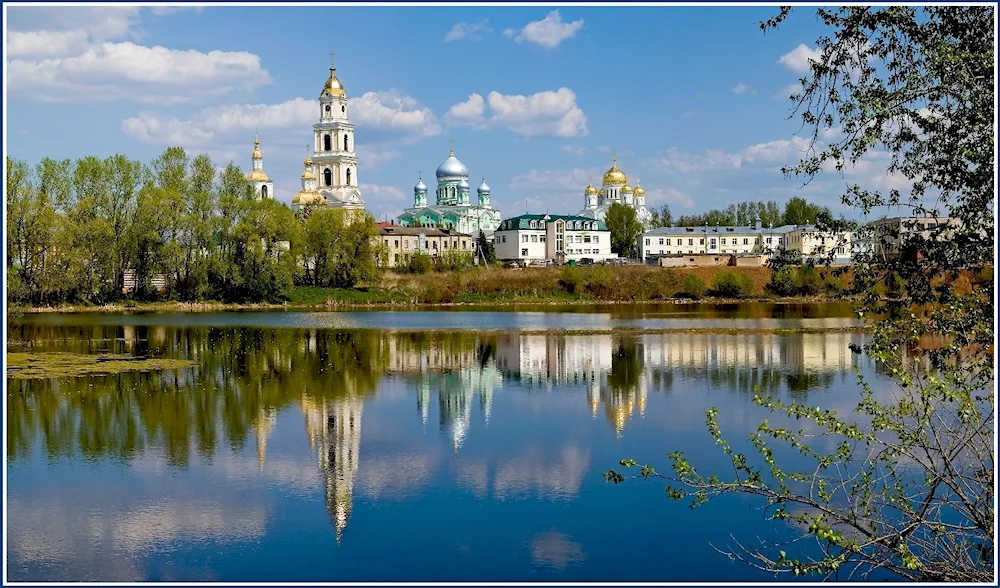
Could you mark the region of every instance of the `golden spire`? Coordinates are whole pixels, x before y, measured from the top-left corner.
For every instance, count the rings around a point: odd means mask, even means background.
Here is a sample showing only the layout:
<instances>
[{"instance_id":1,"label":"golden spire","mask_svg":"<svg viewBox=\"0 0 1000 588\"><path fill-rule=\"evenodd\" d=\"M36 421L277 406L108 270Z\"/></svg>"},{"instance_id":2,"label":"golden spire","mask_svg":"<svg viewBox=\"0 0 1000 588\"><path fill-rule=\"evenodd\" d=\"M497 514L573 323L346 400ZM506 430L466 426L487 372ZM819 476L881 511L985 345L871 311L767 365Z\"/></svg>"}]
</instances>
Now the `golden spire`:
<instances>
[{"instance_id":1,"label":"golden spire","mask_svg":"<svg viewBox=\"0 0 1000 588\"><path fill-rule=\"evenodd\" d=\"M257 128L255 128L255 132L254 149L252 156L253 159L258 160L262 159L262 155L260 149L260 144L258 136Z\"/></svg>"}]
</instances>

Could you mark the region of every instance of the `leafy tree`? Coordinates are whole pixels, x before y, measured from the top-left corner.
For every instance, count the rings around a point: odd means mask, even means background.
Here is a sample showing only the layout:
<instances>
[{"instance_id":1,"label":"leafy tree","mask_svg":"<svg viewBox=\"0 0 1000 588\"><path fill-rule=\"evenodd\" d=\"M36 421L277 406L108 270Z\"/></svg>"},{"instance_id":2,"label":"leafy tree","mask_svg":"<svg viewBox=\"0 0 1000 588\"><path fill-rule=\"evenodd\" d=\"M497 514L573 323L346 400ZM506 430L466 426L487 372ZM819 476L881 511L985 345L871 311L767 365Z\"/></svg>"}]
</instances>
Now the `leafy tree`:
<instances>
[{"instance_id":1,"label":"leafy tree","mask_svg":"<svg viewBox=\"0 0 1000 588\"><path fill-rule=\"evenodd\" d=\"M669 453L672 473L663 475L644 465L640 476L669 478L668 496L700 505L717 496L736 493L762 497L771 518L795 525L798 536L781 545L738 545L729 555L778 574L868 578L877 572L915 581L994 582L994 355L994 293L992 280L972 280L968 293L950 287L962 275L979 276L992 267L994 252L994 10L981 6L819 8L819 17L831 30L817 40L817 55L794 101L817 150L785 173L809 180L831 165L840 172L876 149L890 154L888 170L907 179L910 188L883 191L853 184L842 199L865 212L884 206L904 206L918 215L948 213L956 224L902 234L904 249L920 255L860 255L854 267L854 286L863 298L857 312L873 326L870 342L853 350L870 355L899 386L887 401L879 401L867 381L861 380L861 399L853 416L755 394L755 402L769 410L811 423L811 432L778 428L765 421L749 438L759 456L737 453L721 433L714 407L706 414L710 433L732 465L733 479L703 475L680 452ZM801 469L784 469L773 446L788 445L813 463ZM791 9L783 7L779 16L761 25L766 30L779 26ZM612 470L605 477L616 483L625 477ZM637 465L633 460L622 460L624 468ZM820 137L839 137L823 145Z\"/></svg>"},{"instance_id":2,"label":"leafy tree","mask_svg":"<svg viewBox=\"0 0 1000 588\"><path fill-rule=\"evenodd\" d=\"M611 251L623 257L631 258L636 257L637 242L644 229L638 219L634 208L618 203L614 203L608 208L605 218L605 223L611 233Z\"/></svg>"},{"instance_id":3,"label":"leafy tree","mask_svg":"<svg viewBox=\"0 0 1000 588\"><path fill-rule=\"evenodd\" d=\"M376 222L370 215L356 216L354 212L341 209L319 208L310 214L305 224L305 253L308 259L308 264L314 267L313 285L344 288L353 287L360 283L377 279L381 272L378 262L384 255Z\"/></svg>"},{"instance_id":4,"label":"leafy tree","mask_svg":"<svg viewBox=\"0 0 1000 588\"><path fill-rule=\"evenodd\" d=\"M789 225L799 225L816 224L818 216L822 213L830 214L830 209L810 203L804 199L799 197L792 197L786 204L782 220L782 224Z\"/></svg>"},{"instance_id":5,"label":"leafy tree","mask_svg":"<svg viewBox=\"0 0 1000 588\"><path fill-rule=\"evenodd\" d=\"M496 264L497 262L495 247L492 241L486 237L483 231L480 231L476 243L476 249L481 260L490 265Z\"/></svg>"}]
</instances>

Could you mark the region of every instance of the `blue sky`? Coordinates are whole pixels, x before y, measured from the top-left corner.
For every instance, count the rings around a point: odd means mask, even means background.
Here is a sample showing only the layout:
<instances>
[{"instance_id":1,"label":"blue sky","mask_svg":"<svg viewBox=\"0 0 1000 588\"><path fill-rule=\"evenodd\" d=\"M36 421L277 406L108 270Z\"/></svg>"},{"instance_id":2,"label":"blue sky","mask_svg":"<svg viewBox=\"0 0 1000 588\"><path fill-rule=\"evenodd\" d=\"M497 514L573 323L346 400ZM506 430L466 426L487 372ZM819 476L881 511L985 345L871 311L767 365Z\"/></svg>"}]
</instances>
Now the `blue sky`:
<instances>
[{"instance_id":1,"label":"blue sky","mask_svg":"<svg viewBox=\"0 0 1000 588\"><path fill-rule=\"evenodd\" d=\"M318 110L315 104L328 72L330 50L335 51L338 74L348 93L359 158L359 179L370 211L391 217L410 205L419 170L427 180L447 155L451 137L476 186L484 174L493 191L492 202L507 216L530 212L576 212L589 177L598 184L614 153L632 182L640 177L650 206L670 205L675 215L702 211L747 199L784 201L798 194L855 217L838 203L847 180L860 179L876 186L897 185L900 180L886 175L877 155L843 178L830 173L806 187L779 174L780 166L796 162L803 144L798 120L789 120L791 92L821 31L814 9L802 7L776 32L762 33L757 23L775 14L777 7L336 7L206 7L202 8L72 7L7 7L7 154L34 163L43 157L68 158L119 153L148 162L172 144L212 156L220 167L231 161L248 170L255 128L259 128L265 169L275 182L276 197L287 202L298 188L304 154Z\"/></svg>"}]
</instances>

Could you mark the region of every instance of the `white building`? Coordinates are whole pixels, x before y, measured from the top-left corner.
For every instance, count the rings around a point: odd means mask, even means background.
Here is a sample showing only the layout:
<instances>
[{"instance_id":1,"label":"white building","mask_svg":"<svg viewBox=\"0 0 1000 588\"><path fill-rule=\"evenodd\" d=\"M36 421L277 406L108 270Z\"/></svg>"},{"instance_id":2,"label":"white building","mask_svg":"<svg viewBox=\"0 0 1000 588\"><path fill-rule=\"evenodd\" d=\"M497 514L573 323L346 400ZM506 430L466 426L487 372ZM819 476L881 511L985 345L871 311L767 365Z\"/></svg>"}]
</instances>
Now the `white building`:
<instances>
[{"instance_id":1,"label":"white building","mask_svg":"<svg viewBox=\"0 0 1000 588\"><path fill-rule=\"evenodd\" d=\"M585 217L566 215L525 215L503 220L494 234L494 242L497 259L519 261L553 260L564 262L589 258L595 261L618 258L611 251L611 234L603 221Z\"/></svg>"},{"instance_id":2,"label":"white building","mask_svg":"<svg viewBox=\"0 0 1000 588\"><path fill-rule=\"evenodd\" d=\"M649 224L651 216L645 204L645 190L640 186L637 178L635 188L629 185L627 175L617 167L617 159L613 156L613 166L604 175L600 192L590 183L584 191L585 206L576 215L599 220L604 220L608 209L615 203L626 205L635 209L639 220L646 228Z\"/></svg>"},{"instance_id":3,"label":"white building","mask_svg":"<svg viewBox=\"0 0 1000 588\"><path fill-rule=\"evenodd\" d=\"M641 258L695 254L754 255L767 256L781 249L800 251L805 259L817 259L823 255L834 254L834 262L848 263L852 259L851 232L834 233L819 231L815 225L786 225L778 227L762 227L759 219L754 226L736 226L662 227L645 232L640 238L639 246Z\"/></svg>"},{"instance_id":4,"label":"white building","mask_svg":"<svg viewBox=\"0 0 1000 588\"><path fill-rule=\"evenodd\" d=\"M354 125L349 122L347 110L348 98L346 91L336 75L336 68L331 64L329 76L319 96L319 122L313 125L313 154L305 160L306 169L302 176L302 190L293 197L292 205L297 208L310 205L324 205L338 208L355 209L364 209L365 203L359 190L358 165L354 141ZM316 192L323 198L317 199Z\"/></svg>"}]
</instances>

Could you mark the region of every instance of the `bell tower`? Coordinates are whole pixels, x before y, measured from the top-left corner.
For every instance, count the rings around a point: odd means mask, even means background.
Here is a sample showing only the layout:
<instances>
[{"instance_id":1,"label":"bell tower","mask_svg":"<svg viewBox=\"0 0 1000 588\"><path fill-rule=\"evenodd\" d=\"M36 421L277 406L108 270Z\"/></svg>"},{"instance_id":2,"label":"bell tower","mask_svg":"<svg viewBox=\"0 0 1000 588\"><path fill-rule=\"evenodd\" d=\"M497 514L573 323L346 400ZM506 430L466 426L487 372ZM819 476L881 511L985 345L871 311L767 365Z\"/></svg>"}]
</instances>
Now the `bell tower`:
<instances>
[{"instance_id":1,"label":"bell tower","mask_svg":"<svg viewBox=\"0 0 1000 588\"><path fill-rule=\"evenodd\" d=\"M314 154L312 158L317 179L317 190L326 197L329 206L362 209L364 204L359 187L358 164L354 141L354 125L349 122L347 110L349 101L345 88L337 76L333 50L330 51L331 62L329 69L329 75L319 96L320 115L317 123L313 125L314 133Z\"/></svg>"}]
</instances>

